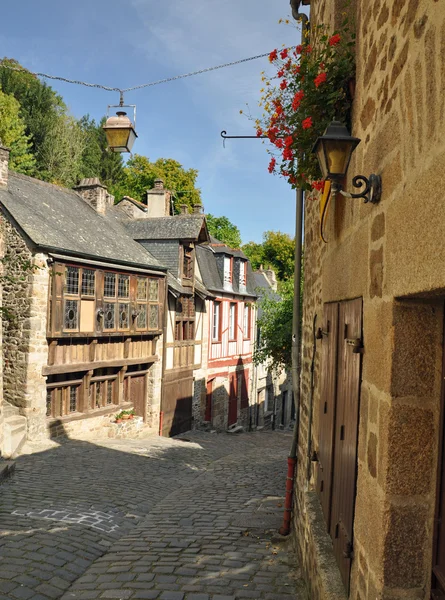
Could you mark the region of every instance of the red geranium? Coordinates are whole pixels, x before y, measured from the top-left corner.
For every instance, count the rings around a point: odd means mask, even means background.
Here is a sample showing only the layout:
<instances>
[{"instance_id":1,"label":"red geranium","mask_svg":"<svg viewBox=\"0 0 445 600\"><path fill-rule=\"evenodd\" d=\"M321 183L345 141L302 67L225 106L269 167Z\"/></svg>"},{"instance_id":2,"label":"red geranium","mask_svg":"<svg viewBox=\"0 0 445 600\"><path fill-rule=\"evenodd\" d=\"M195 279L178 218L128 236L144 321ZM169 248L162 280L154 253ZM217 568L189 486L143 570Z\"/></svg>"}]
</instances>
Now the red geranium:
<instances>
[{"instance_id":1,"label":"red geranium","mask_svg":"<svg viewBox=\"0 0 445 600\"><path fill-rule=\"evenodd\" d=\"M284 141L286 147L288 147L292 146L293 142L293 137L291 136L287 136Z\"/></svg>"},{"instance_id":2,"label":"red geranium","mask_svg":"<svg viewBox=\"0 0 445 600\"><path fill-rule=\"evenodd\" d=\"M312 117L308 117L302 121L302 125L303 129L307 129L311 128L313 124L312 119Z\"/></svg>"},{"instance_id":3,"label":"red geranium","mask_svg":"<svg viewBox=\"0 0 445 600\"><path fill-rule=\"evenodd\" d=\"M278 71L277 74L278 77L281 78L284 76L284 70L282 69Z\"/></svg>"},{"instance_id":4,"label":"red geranium","mask_svg":"<svg viewBox=\"0 0 445 600\"><path fill-rule=\"evenodd\" d=\"M280 52L280 56L283 60L287 58L288 56L288 49L286 48L284 49Z\"/></svg>"},{"instance_id":5,"label":"red geranium","mask_svg":"<svg viewBox=\"0 0 445 600\"><path fill-rule=\"evenodd\" d=\"M304 96L304 92L302 91L300 91L296 93L293 99L292 106L292 108L295 112L299 107L301 102Z\"/></svg>"},{"instance_id":6,"label":"red geranium","mask_svg":"<svg viewBox=\"0 0 445 600\"><path fill-rule=\"evenodd\" d=\"M318 88L322 83L326 82L327 77L326 72L321 72L314 80L315 86Z\"/></svg>"},{"instance_id":7,"label":"red geranium","mask_svg":"<svg viewBox=\"0 0 445 600\"><path fill-rule=\"evenodd\" d=\"M341 37L340 34L334 34L329 40L329 45L332 46L336 46L341 41Z\"/></svg>"},{"instance_id":8,"label":"red geranium","mask_svg":"<svg viewBox=\"0 0 445 600\"><path fill-rule=\"evenodd\" d=\"M269 56L269 61L272 62L276 60L278 56L277 53L277 49L276 49L272 51Z\"/></svg>"},{"instance_id":9,"label":"red geranium","mask_svg":"<svg viewBox=\"0 0 445 600\"><path fill-rule=\"evenodd\" d=\"M272 158L269 164L268 169L269 173L272 173L274 171L276 163L276 159L274 158Z\"/></svg>"},{"instance_id":10,"label":"red geranium","mask_svg":"<svg viewBox=\"0 0 445 600\"><path fill-rule=\"evenodd\" d=\"M289 161L293 159L293 153L292 149L287 147L283 151L283 159L285 160L289 160Z\"/></svg>"},{"instance_id":11,"label":"red geranium","mask_svg":"<svg viewBox=\"0 0 445 600\"><path fill-rule=\"evenodd\" d=\"M263 132L261 128L258 128L256 132L257 137L259 137L263 135Z\"/></svg>"},{"instance_id":12,"label":"red geranium","mask_svg":"<svg viewBox=\"0 0 445 600\"><path fill-rule=\"evenodd\" d=\"M311 185L313 189L317 190L318 191L322 191L324 187L324 183L326 183L322 180L318 180L320 181L313 181Z\"/></svg>"},{"instance_id":13,"label":"red geranium","mask_svg":"<svg viewBox=\"0 0 445 600\"><path fill-rule=\"evenodd\" d=\"M295 54L297 55L302 53L303 46L301 45L297 45L295 50Z\"/></svg>"},{"instance_id":14,"label":"red geranium","mask_svg":"<svg viewBox=\"0 0 445 600\"><path fill-rule=\"evenodd\" d=\"M284 80L280 83L280 88L281 90L285 90L287 87L287 82L288 81Z\"/></svg>"},{"instance_id":15,"label":"red geranium","mask_svg":"<svg viewBox=\"0 0 445 600\"><path fill-rule=\"evenodd\" d=\"M275 146L280 149L283 148L284 143L282 139L280 138L276 138L274 142Z\"/></svg>"}]
</instances>

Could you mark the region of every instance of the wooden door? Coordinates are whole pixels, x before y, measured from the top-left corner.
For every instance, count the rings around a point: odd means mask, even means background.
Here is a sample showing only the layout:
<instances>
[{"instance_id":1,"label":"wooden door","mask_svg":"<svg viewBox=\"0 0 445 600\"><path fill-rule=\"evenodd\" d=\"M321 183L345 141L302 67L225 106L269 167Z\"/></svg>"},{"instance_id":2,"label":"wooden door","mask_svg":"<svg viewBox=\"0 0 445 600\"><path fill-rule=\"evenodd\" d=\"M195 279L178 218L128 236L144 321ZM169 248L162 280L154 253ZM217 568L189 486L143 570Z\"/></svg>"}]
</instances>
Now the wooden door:
<instances>
[{"instance_id":1,"label":"wooden door","mask_svg":"<svg viewBox=\"0 0 445 600\"><path fill-rule=\"evenodd\" d=\"M228 426L235 424L237 422L238 410L238 386L237 373L232 373L230 376L230 392L229 396L228 417Z\"/></svg>"},{"instance_id":2,"label":"wooden door","mask_svg":"<svg viewBox=\"0 0 445 600\"><path fill-rule=\"evenodd\" d=\"M165 436L173 436L190 430L192 426L192 409L193 387L193 371L189 369L178 371L179 370L167 371L164 375L162 394L161 409L163 413L163 423L161 435Z\"/></svg>"},{"instance_id":3,"label":"wooden door","mask_svg":"<svg viewBox=\"0 0 445 600\"><path fill-rule=\"evenodd\" d=\"M337 384L337 402L334 431L334 446L331 517L330 531L336 557L345 587L348 593L352 558L353 525L356 491L358 430L361 374L361 356L360 352L362 333L362 299L339 303Z\"/></svg>"},{"instance_id":4,"label":"wooden door","mask_svg":"<svg viewBox=\"0 0 445 600\"><path fill-rule=\"evenodd\" d=\"M440 430L438 456L438 468L434 533L432 576L431 593L431 597L437 600L445 600L445 434L445 352L443 357L442 378Z\"/></svg>"},{"instance_id":5,"label":"wooden door","mask_svg":"<svg viewBox=\"0 0 445 600\"><path fill-rule=\"evenodd\" d=\"M330 528L333 463L334 433L336 404L337 366L338 328L338 303L325 304L322 325L322 352L321 397L319 420L319 440L317 486L317 492L320 500L328 532Z\"/></svg>"},{"instance_id":6,"label":"wooden door","mask_svg":"<svg viewBox=\"0 0 445 600\"><path fill-rule=\"evenodd\" d=\"M145 421L146 413L146 375L139 375L129 378L129 399L133 404L136 416L142 416Z\"/></svg>"},{"instance_id":7,"label":"wooden door","mask_svg":"<svg viewBox=\"0 0 445 600\"><path fill-rule=\"evenodd\" d=\"M211 422L212 418L212 402L213 384L213 380L211 380L207 382L206 391L206 398L205 417L205 421L210 422Z\"/></svg>"}]
</instances>

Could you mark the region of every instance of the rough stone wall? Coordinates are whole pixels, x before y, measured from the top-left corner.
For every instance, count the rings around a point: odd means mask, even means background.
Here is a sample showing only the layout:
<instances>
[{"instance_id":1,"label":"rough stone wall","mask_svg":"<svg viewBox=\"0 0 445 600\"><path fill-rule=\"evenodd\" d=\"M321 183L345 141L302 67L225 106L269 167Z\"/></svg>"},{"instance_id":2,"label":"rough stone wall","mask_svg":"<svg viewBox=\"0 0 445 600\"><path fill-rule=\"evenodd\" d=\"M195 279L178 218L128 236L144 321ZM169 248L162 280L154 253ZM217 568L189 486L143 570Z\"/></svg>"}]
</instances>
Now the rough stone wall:
<instances>
[{"instance_id":1,"label":"rough stone wall","mask_svg":"<svg viewBox=\"0 0 445 600\"><path fill-rule=\"evenodd\" d=\"M3 357L3 325L1 317L0 319L0 355L1 359L0 364L0 457L3 453L4 445L4 421L5 417L4 410L3 375L3 366L4 362ZM0 219L0 306L3 310L3 286L4 266L3 261L6 250L4 224ZM0 166L2 163L0 157ZM2 151L0 147L0 152Z\"/></svg>"},{"instance_id":2,"label":"rough stone wall","mask_svg":"<svg viewBox=\"0 0 445 600\"><path fill-rule=\"evenodd\" d=\"M50 277L45 255L39 254L33 255L22 238L8 221L2 217L2 223L5 231L6 251L4 266L3 306L5 310L3 324L4 394L5 400L20 409L20 413L27 418L29 440L46 436L46 382L42 374L42 367L46 365L48 348L46 337L48 292Z\"/></svg>"},{"instance_id":3,"label":"rough stone wall","mask_svg":"<svg viewBox=\"0 0 445 600\"><path fill-rule=\"evenodd\" d=\"M383 199L375 206L339 197L333 199L327 225L328 244L323 246L318 237L318 202L306 201L305 234L305 281L299 462L297 485L296 538L303 567L312 585L313 598L330 598L326 578L322 581L324 559L329 550L329 538L317 544L311 502L311 486L306 477L306 457L313 314L321 320L323 303L362 297L364 346L359 432L357 492L354 529L354 551L350 598L429 598L438 443L442 342L443 299L445 295L445 209L442 199L442 175L445 165L445 72L442 57L445 52L445 12L442 2L422 0L356 0L352 7L357 23L357 82L353 111L353 134L363 140L352 157L346 188L350 189L352 175L376 173L382 176ZM311 23L335 24L341 16L341 3L311 0ZM318 349L315 376L313 440L317 447L320 358Z\"/></svg>"},{"instance_id":4,"label":"rough stone wall","mask_svg":"<svg viewBox=\"0 0 445 600\"><path fill-rule=\"evenodd\" d=\"M161 407L162 385L163 346L164 342L164 336L162 335L157 338L156 345L156 354L160 357L158 361L154 362L150 368L148 376L147 397L147 425L159 432L159 424Z\"/></svg>"}]
</instances>

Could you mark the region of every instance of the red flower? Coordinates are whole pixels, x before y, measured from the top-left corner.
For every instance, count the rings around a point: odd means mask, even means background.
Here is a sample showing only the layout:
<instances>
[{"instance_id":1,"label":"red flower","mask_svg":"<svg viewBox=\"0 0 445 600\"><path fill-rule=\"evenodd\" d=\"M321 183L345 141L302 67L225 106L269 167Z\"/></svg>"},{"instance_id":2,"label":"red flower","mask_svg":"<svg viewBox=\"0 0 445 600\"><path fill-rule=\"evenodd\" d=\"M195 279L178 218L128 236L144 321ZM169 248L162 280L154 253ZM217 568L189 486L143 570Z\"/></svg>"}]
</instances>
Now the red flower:
<instances>
[{"instance_id":1,"label":"red flower","mask_svg":"<svg viewBox=\"0 0 445 600\"><path fill-rule=\"evenodd\" d=\"M320 68L321 70L325 70L325 63L323 62L320 63Z\"/></svg>"},{"instance_id":2,"label":"red flower","mask_svg":"<svg viewBox=\"0 0 445 600\"><path fill-rule=\"evenodd\" d=\"M288 56L288 49L286 48L284 49L280 52L280 56L283 60L287 58Z\"/></svg>"},{"instance_id":3,"label":"red flower","mask_svg":"<svg viewBox=\"0 0 445 600\"><path fill-rule=\"evenodd\" d=\"M291 147L293 143L293 137L291 136L287 136L284 141L285 146L287 147Z\"/></svg>"},{"instance_id":4,"label":"red flower","mask_svg":"<svg viewBox=\"0 0 445 600\"><path fill-rule=\"evenodd\" d=\"M293 69L293 72L296 74L300 73L300 67L299 65L295 65Z\"/></svg>"},{"instance_id":5,"label":"red flower","mask_svg":"<svg viewBox=\"0 0 445 600\"><path fill-rule=\"evenodd\" d=\"M284 76L284 70L282 69L278 71L277 74L278 77L281 78Z\"/></svg>"},{"instance_id":6,"label":"red flower","mask_svg":"<svg viewBox=\"0 0 445 600\"><path fill-rule=\"evenodd\" d=\"M283 110L282 106L279 104L274 108L276 108L276 112L279 116L282 115L284 111Z\"/></svg>"},{"instance_id":7,"label":"red flower","mask_svg":"<svg viewBox=\"0 0 445 600\"><path fill-rule=\"evenodd\" d=\"M285 160L289 160L289 161L293 159L293 152L291 148L285 148L283 151L283 159Z\"/></svg>"},{"instance_id":8,"label":"red flower","mask_svg":"<svg viewBox=\"0 0 445 600\"><path fill-rule=\"evenodd\" d=\"M276 60L278 56L277 55L277 49L276 49L272 51L269 56L269 61L272 62Z\"/></svg>"},{"instance_id":9,"label":"red flower","mask_svg":"<svg viewBox=\"0 0 445 600\"><path fill-rule=\"evenodd\" d=\"M341 37L340 34L334 34L329 40L329 45L331 46L335 46L341 41Z\"/></svg>"},{"instance_id":10,"label":"red flower","mask_svg":"<svg viewBox=\"0 0 445 600\"><path fill-rule=\"evenodd\" d=\"M295 112L298 109L304 96L304 92L302 91L300 91L295 94L292 104L292 108Z\"/></svg>"},{"instance_id":11,"label":"red flower","mask_svg":"<svg viewBox=\"0 0 445 600\"><path fill-rule=\"evenodd\" d=\"M312 117L308 117L302 121L302 125L303 129L307 129L311 128L313 124L312 119Z\"/></svg>"},{"instance_id":12,"label":"red flower","mask_svg":"<svg viewBox=\"0 0 445 600\"><path fill-rule=\"evenodd\" d=\"M297 45L295 50L295 54L297 55L302 53L303 46L301 45Z\"/></svg>"},{"instance_id":13,"label":"red flower","mask_svg":"<svg viewBox=\"0 0 445 600\"><path fill-rule=\"evenodd\" d=\"M292 65L292 60L291 62L290 58L284 66L285 69L288 70L290 69Z\"/></svg>"},{"instance_id":14,"label":"red flower","mask_svg":"<svg viewBox=\"0 0 445 600\"><path fill-rule=\"evenodd\" d=\"M326 72L321 72L314 80L315 86L318 88L322 83L326 82L327 77Z\"/></svg>"},{"instance_id":15,"label":"red flower","mask_svg":"<svg viewBox=\"0 0 445 600\"><path fill-rule=\"evenodd\" d=\"M293 185L295 185L296 184L296 180L295 176L291 175L290 175L289 179L289 183Z\"/></svg>"},{"instance_id":16,"label":"red flower","mask_svg":"<svg viewBox=\"0 0 445 600\"><path fill-rule=\"evenodd\" d=\"M282 139L280 138L276 138L274 142L274 143L276 147L282 149L284 144Z\"/></svg>"},{"instance_id":17,"label":"red flower","mask_svg":"<svg viewBox=\"0 0 445 600\"><path fill-rule=\"evenodd\" d=\"M310 45L306 45L305 48L305 52L308 54L312 52L312 46Z\"/></svg>"},{"instance_id":18,"label":"red flower","mask_svg":"<svg viewBox=\"0 0 445 600\"><path fill-rule=\"evenodd\" d=\"M258 128L256 132L257 137L259 137L263 135L263 132L261 128Z\"/></svg>"},{"instance_id":19,"label":"red flower","mask_svg":"<svg viewBox=\"0 0 445 600\"><path fill-rule=\"evenodd\" d=\"M287 87L287 82L288 81L284 80L280 83L280 88L281 90L285 90Z\"/></svg>"},{"instance_id":20,"label":"red flower","mask_svg":"<svg viewBox=\"0 0 445 600\"><path fill-rule=\"evenodd\" d=\"M324 187L324 181L322 180L318 180L320 181L313 181L311 185L313 189L320 191L322 191Z\"/></svg>"},{"instance_id":21,"label":"red flower","mask_svg":"<svg viewBox=\"0 0 445 600\"><path fill-rule=\"evenodd\" d=\"M276 163L276 159L274 158L272 158L269 164L268 169L269 173L272 173L274 171Z\"/></svg>"}]
</instances>

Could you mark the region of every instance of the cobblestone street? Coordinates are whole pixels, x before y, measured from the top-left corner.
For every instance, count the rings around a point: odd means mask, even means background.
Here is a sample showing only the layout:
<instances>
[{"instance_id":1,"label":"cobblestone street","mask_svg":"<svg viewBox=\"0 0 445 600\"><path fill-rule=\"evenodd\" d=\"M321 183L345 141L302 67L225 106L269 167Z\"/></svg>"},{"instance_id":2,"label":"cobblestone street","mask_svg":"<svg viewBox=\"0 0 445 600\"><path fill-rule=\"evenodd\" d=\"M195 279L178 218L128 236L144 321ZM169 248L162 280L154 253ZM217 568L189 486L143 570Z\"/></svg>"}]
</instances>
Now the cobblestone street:
<instances>
[{"instance_id":1,"label":"cobblestone street","mask_svg":"<svg viewBox=\"0 0 445 600\"><path fill-rule=\"evenodd\" d=\"M96 599L223 600L245 599L285 600L305 598L303 582L298 578L297 563L287 544L272 542L271 537L280 525L286 472L286 458L290 443L290 434L266 432L234 436L193 432L185 440L151 437L147 439L91 442L71 440L55 443L45 449L31 448L32 452L17 459L15 475L0 486L0 600Z\"/></svg>"}]
</instances>

